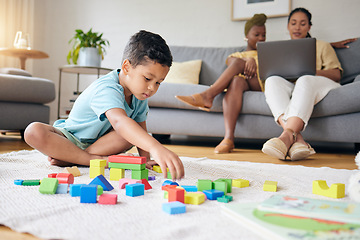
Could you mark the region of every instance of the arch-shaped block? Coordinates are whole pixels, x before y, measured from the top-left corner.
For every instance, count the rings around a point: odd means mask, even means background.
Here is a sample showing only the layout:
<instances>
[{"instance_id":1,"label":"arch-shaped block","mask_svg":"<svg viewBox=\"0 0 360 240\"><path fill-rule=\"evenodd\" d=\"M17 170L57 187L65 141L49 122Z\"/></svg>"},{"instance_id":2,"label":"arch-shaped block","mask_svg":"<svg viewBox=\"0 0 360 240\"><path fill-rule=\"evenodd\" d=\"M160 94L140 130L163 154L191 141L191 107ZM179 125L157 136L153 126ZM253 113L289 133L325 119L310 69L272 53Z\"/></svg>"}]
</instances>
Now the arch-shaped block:
<instances>
[{"instance_id":1,"label":"arch-shaped block","mask_svg":"<svg viewBox=\"0 0 360 240\"><path fill-rule=\"evenodd\" d=\"M345 184L339 183L332 184L329 188L325 180L314 180L313 182L312 193L315 194L333 198L341 198L345 197Z\"/></svg>"}]
</instances>

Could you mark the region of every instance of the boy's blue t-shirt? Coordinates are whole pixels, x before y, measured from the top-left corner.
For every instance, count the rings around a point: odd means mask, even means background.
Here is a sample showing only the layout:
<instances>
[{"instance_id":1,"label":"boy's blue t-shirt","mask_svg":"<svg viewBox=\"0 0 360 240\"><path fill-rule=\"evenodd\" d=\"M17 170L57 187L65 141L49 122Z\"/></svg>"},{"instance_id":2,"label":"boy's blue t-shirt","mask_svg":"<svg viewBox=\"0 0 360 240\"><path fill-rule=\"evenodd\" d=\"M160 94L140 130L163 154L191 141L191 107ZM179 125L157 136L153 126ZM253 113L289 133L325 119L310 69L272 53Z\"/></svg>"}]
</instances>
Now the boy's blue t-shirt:
<instances>
[{"instance_id":1,"label":"boy's blue t-shirt","mask_svg":"<svg viewBox=\"0 0 360 240\"><path fill-rule=\"evenodd\" d=\"M60 119L55 122L53 126L63 128L74 135L76 137L83 143L93 143L99 138L107 133L112 127L109 121L106 117L105 112L114 108L120 108L126 111L127 116L138 122L145 122L149 108L147 100L138 100L133 94L131 106L129 106L125 100L124 91L123 87L120 85L118 75L120 71L119 69L111 72L101 77L94 82L82 92L75 102L67 120Z\"/></svg>"}]
</instances>

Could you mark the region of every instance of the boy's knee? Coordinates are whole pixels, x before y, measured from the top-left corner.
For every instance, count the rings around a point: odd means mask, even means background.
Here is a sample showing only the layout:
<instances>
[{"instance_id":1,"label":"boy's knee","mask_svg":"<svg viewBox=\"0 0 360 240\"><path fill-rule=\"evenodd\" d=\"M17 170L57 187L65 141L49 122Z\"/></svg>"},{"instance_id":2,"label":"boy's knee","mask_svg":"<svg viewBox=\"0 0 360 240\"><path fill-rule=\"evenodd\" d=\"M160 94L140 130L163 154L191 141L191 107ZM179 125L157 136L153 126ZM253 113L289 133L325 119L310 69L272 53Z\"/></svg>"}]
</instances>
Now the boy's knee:
<instances>
[{"instance_id":1,"label":"boy's knee","mask_svg":"<svg viewBox=\"0 0 360 240\"><path fill-rule=\"evenodd\" d=\"M34 122L30 124L26 127L24 134L24 139L27 143L31 143L42 138L40 136L42 131L42 126L43 124L38 122Z\"/></svg>"}]
</instances>

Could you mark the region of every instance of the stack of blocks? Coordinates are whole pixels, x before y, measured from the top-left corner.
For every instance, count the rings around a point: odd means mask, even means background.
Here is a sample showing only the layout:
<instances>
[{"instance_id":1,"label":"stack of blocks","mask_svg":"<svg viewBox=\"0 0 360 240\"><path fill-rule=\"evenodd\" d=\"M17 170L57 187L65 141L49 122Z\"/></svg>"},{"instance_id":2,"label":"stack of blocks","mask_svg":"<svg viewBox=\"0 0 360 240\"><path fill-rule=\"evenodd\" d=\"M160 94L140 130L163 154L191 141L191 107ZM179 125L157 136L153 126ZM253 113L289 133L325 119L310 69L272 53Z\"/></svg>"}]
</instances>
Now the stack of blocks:
<instances>
[{"instance_id":1,"label":"stack of blocks","mask_svg":"<svg viewBox=\"0 0 360 240\"><path fill-rule=\"evenodd\" d=\"M100 175L104 175L106 164L106 160L102 159L93 159L95 160L90 160L90 178L94 178Z\"/></svg>"}]
</instances>

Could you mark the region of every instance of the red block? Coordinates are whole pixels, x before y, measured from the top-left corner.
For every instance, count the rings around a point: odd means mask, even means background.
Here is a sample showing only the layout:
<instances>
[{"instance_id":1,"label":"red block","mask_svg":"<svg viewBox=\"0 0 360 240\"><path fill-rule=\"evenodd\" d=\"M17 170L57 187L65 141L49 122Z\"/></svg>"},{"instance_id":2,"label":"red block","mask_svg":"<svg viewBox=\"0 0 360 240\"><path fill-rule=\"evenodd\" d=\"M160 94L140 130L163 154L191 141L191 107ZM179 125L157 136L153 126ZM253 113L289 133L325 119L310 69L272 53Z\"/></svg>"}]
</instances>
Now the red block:
<instances>
[{"instance_id":1,"label":"red block","mask_svg":"<svg viewBox=\"0 0 360 240\"><path fill-rule=\"evenodd\" d=\"M58 173L50 173L52 174L48 174L48 178L56 178L56 177Z\"/></svg>"},{"instance_id":2,"label":"red block","mask_svg":"<svg viewBox=\"0 0 360 240\"><path fill-rule=\"evenodd\" d=\"M160 188L163 189L161 190L168 191L168 189L176 188L178 186L176 185L165 185Z\"/></svg>"},{"instance_id":3,"label":"red block","mask_svg":"<svg viewBox=\"0 0 360 240\"><path fill-rule=\"evenodd\" d=\"M56 177L58 179L59 183L59 184L64 183L69 184L73 184L74 182L74 176L72 174L68 173L58 173Z\"/></svg>"},{"instance_id":4,"label":"red block","mask_svg":"<svg viewBox=\"0 0 360 240\"><path fill-rule=\"evenodd\" d=\"M170 188L166 191L168 191L168 202L172 202L177 201L184 203L184 199L185 191L184 189L176 188Z\"/></svg>"},{"instance_id":5,"label":"red block","mask_svg":"<svg viewBox=\"0 0 360 240\"><path fill-rule=\"evenodd\" d=\"M117 194L103 194L99 196L98 203L101 204L108 204L113 205L117 203Z\"/></svg>"},{"instance_id":6,"label":"red block","mask_svg":"<svg viewBox=\"0 0 360 240\"><path fill-rule=\"evenodd\" d=\"M148 179L141 179L141 183L145 185L145 190L147 190L152 189L152 188L148 181L146 180Z\"/></svg>"},{"instance_id":7,"label":"red block","mask_svg":"<svg viewBox=\"0 0 360 240\"><path fill-rule=\"evenodd\" d=\"M146 162L146 157L133 156L119 155L113 155L108 157L108 162L119 163L139 164L145 164Z\"/></svg>"}]
</instances>

